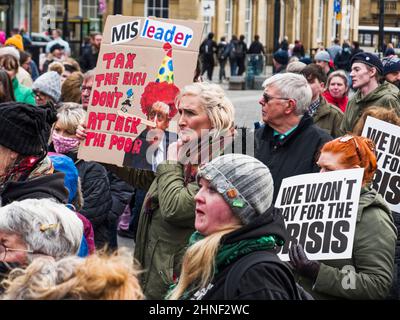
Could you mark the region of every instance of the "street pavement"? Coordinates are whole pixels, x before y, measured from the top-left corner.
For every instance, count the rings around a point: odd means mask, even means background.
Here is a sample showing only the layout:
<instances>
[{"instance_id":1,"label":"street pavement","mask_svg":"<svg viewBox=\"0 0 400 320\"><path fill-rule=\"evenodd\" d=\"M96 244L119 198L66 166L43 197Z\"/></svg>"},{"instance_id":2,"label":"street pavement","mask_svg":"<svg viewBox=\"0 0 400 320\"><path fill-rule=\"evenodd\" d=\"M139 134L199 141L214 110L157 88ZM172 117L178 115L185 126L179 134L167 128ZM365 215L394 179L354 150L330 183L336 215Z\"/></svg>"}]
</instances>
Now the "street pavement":
<instances>
[{"instance_id":1,"label":"street pavement","mask_svg":"<svg viewBox=\"0 0 400 320\"><path fill-rule=\"evenodd\" d=\"M235 109L235 122L238 127L243 127L254 128L254 122L261 120L261 107L258 102L262 95L262 90L228 90L228 82L223 82L225 83L220 84L226 92L228 97L234 105ZM134 245L134 240L118 236L118 243L120 247L122 246L127 247L133 251ZM219 84L218 77L219 71L218 67L215 67L213 75L213 83ZM229 68L226 68L228 72Z\"/></svg>"}]
</instances>

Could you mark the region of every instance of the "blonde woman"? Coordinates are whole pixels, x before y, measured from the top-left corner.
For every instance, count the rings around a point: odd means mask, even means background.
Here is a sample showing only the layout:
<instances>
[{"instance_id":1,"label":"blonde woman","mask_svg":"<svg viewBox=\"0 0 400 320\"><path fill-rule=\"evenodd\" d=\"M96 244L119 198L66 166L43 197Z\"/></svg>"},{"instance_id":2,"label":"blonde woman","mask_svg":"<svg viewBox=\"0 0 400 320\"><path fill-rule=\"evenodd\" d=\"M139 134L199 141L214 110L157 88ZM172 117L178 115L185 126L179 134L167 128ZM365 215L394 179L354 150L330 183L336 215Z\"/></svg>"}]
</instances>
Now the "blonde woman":
<instances>
[{"instance_id":1,"label":"blonde woman","mask_svg":"<svg viewBox=\"0 0 400 320\"><path fill-rule=\"evenodd\" d=\"M275 210L272 204L274 187L270 170L262 163L249 155L229 154L215 159L201 167L197 177L200 189L194 199L196 204L195 227L197 231L191 236L188 249L183 259L182 270L179 280L169 295L170 299L218 300L233 299L237 300L248 299L279 300L298 299L297 287L290 269L280 261L276 254L278 247L283 245L287 236L283 219L279 211Z\"/></svg>"},{"instance_id":2,"label":"blonde woman","mask_svg":"<svg viewBox=\"0 0 400 320\"><path fill-rule=\"evenodd\" d=\"M169 288L179 275L181 262L188 240L194 229L195 210L194 197L198 190L198 186L195 180L198 164L207 162L215 156L220 155L223 151L221 140L224 135L228 141L232 134L234 123L234 107L220 86L208 83L194 83L183 88L175 101L179 112L178 129L178 141L170 144L167 153L167 160L158 165L155 172L130 168L115 168L114 172L135 187L148 190L141 211L135 246L135 257L146 272L140 277L145 296L149 299L163 299ZM85 130L81 127L78 133L78 137L85 138Z\"/></svg>"}]
</instances>

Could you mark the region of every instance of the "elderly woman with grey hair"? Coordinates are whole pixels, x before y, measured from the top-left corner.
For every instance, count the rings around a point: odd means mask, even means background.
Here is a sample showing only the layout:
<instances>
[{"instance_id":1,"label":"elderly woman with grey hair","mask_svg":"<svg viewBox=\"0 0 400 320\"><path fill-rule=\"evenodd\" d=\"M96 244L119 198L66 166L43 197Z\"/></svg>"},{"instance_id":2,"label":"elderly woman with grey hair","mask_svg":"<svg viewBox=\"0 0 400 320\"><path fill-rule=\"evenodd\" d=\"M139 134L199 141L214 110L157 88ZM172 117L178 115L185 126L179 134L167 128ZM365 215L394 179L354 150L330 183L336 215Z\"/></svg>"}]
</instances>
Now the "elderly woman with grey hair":
<instances>
[{"instance_id":1,"label":"elderly woman with grey hair","mask_svg":"<svg viewBox=\"0 0 400 320\"><path fill-rule=\"evenodd\" d=\"M48 199L27 199L22 201L16 201L4 207L0 208L0 261L21 266L27 265L32 261L35 256L48 256L58 259L67 256L77 254L81 241L83 233L83 225L80 219L64 205Z\"/></svg>"}]
</instances>

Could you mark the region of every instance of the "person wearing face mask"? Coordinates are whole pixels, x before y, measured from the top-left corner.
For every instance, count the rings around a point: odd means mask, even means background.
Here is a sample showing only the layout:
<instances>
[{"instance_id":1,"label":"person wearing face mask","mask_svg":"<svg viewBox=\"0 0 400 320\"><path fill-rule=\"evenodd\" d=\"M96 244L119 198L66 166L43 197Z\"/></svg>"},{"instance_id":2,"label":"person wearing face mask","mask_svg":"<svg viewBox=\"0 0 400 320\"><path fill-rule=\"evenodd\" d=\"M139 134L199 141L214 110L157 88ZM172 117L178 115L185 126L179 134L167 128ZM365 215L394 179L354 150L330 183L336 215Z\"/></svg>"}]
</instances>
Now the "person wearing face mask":
<instances>
[{"instance_id":1,"label":"person wearing face mask","mask_svg":"<svg viewBox=\"0 0 400 320\"><path fill-rule=\"evenodd\" d=\"M80 141L75 136L76 129L86 116L86 114L81 105L74 103L65 103L58 109L57 120L53 127L51 138L52 142L51 147L57 153L64 154L72 159L77 167L82 186L83 200L83 206L80 212L83 215L92 223L96 248L100 249L109 242L108 216L112 205L112 200L109 182L106 169L101 165L92 161L85 161L76 158Z\"/></svg>"},{"instance_id":2,"label":"person wearing face mask","mask_svg":"<svg viewBox=\"0 0 400 320\"><path fill-rule=\"evenodd\" d=\"M388 57L383 59L382 61L383 67L383 74L385 78L385 80L393 84L398 88L400 89L400 59L396 56L391 56L393 57Z\"/></svg>"}]
</instances>

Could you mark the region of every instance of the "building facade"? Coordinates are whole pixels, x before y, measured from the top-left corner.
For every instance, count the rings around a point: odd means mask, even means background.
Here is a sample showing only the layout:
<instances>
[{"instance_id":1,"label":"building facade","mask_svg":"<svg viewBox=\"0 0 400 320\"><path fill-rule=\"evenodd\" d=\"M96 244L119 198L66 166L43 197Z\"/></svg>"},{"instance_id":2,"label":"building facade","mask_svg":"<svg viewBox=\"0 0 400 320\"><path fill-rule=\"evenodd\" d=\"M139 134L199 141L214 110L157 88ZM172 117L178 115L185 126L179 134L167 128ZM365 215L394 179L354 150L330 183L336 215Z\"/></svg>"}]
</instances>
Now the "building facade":
<instances>
[{"instance_id":1,"label":"building facade","mask_svg":"<svg viewBox=\"0 0 400 320\"><path fill-rule=\"evenodd\" d=\"M379 30L378 28L379 24L380 6L380 0L361 0L359 24L359 42L364 47L370 47L375 50L378 45ZM385 41L387 43L392 42L395 47L399 47L400 43L400 1L396 0L384 0L384 19Z\"/></svg>"},{"instance_id":2,"label":"building facade","mask_svg":"<svg viewBox=\"0 0 400 320\"><path fill-rule=\"evenodd\" d=\"M122 14L136 16L154 16L168 18L201 20L205 22L204 37L209 32L214 32L218 41L221 36L226 36L228 41L234 35L244 35L248 45L257 33L269 53L273 52L276 35L273 31L276 23L279 27L279 42L287 35L290 44L297 39L301 40L306 49L307 53L321 44L326 47L330 46L334 38L338 37L340 41L358 39L358 27L360 4L360 0L128 0L117 0L122 6ZM107 15L113 13L115 0L10 0L14 3L13 26L36 32L43 32L46 21L44 17L48 5L55 10L56 27L62 28L63 15L66 1L68 6L69 26L70 37L71 41L78 41L91 31L101 31ZM280 9L277 16L275 9ZM0 19L2 13L0 5ZM362 8L362 13L367 9Z\"/></svg>"},{"instance_id":3,"label":"building facade","mask_svg":"<svg viewBox=\"0 0 400 320\"><path fill-rule=\"evenodd\" d=\"M234 35L245 35L246 42L250 43L255 34L259 34L261 42L266 46L268 52L272 52L274 48L274 41L275 7L279 4L279 41L286 35L292 44L296 39L300 39L308 52L313 48L317 48L320 43L326 47L330 46L334 38L338 37L340 41L358 39L358 17L361 0L247 0L134 0L129 2L123 1L123 15L152 15L172 18L201 20L205 22L204 36L209 32L214 32L217 41L222 36L226 36L228 40ZM212 1L213 12L206 14L205 8L210 7ZM340 8L336 7L337 14L335 11L335 4L340 3Z\"/></svg>"}]
</instances>

